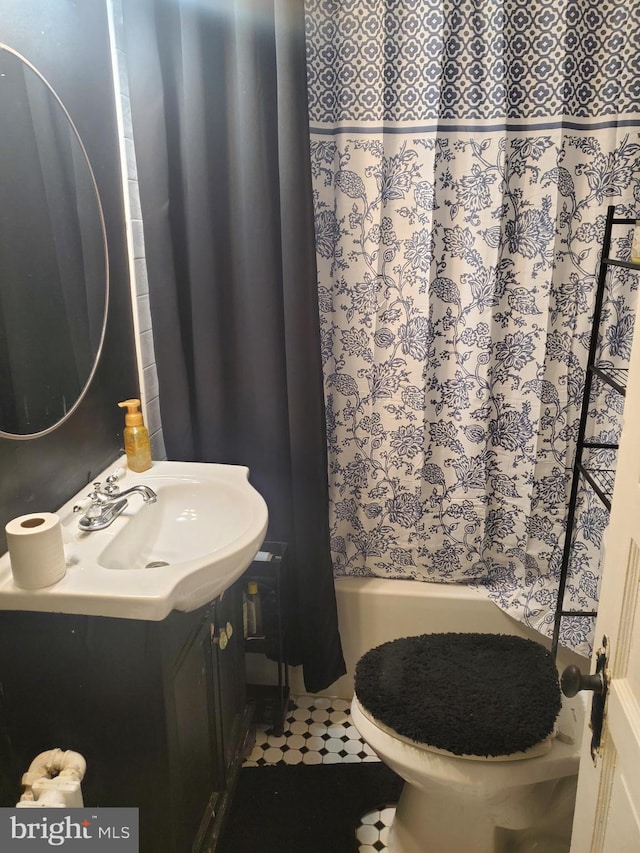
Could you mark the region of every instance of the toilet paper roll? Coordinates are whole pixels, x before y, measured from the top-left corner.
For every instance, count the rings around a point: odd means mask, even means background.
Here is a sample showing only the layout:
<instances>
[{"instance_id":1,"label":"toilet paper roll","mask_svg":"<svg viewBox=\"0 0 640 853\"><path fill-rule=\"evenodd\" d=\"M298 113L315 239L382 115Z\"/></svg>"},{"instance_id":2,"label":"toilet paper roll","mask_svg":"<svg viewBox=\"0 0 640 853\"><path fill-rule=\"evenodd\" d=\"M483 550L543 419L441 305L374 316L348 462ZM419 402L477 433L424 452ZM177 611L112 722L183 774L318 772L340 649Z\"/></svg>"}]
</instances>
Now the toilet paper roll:
<instances>
[{"instance_id":1,"label":"toilet paper roll","mask_svg":"<svg viewBox=\"0 0 640 853\"><path fill-rule=\"evenodd\" d=\"M60 580L66 573L65 556L60 522L57 515L45 512L24 515L11 520L6 526L7 542L12 572L16 585L25 589L33 589L50 586Z\"/></svg>"}]
</instances>

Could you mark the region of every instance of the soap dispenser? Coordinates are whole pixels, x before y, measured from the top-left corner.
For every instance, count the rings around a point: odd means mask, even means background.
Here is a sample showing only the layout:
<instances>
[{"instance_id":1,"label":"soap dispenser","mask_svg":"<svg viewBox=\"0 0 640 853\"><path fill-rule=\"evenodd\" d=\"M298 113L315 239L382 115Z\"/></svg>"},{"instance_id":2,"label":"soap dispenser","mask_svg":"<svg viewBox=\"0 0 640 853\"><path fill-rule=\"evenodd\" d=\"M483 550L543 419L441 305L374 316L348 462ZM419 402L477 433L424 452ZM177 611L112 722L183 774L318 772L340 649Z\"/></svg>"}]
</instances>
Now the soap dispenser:
<instances>
[{"instance_id":1,"label":"soap dispenser","mask_svg":"<svg viewBox=\"0 0 640 853\"><path fill-rule=\"evenodd\" d=\"M122 408L128 408L125 417L125 427L123 433L124 444L129 469L135 472L142 472L151 468L152 464L149 434L144 422L140 407L141 403L139 399L130 399L117 404Z\"/></svg>"}]
</instances>

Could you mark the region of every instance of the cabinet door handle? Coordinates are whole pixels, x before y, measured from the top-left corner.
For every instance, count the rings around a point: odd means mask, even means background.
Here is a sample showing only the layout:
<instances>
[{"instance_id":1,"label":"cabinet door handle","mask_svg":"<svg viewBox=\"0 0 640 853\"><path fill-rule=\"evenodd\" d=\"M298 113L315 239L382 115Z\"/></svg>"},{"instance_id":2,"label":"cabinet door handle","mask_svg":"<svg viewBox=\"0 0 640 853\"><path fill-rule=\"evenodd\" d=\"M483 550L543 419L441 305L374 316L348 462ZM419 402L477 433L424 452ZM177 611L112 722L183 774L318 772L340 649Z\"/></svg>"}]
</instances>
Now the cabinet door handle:
<instances>
[{"instance_id":1,"label":"cabinet door handle","mask_svg":"<svg viewBox=\"0 0 640 853\"><path fill-rule=\"evenodd\" d=\"M230 640L233 634L233 629L234 631L232 624L228 621L226 625L226 631L228 639Z\"/></svg>"}]
</instances>

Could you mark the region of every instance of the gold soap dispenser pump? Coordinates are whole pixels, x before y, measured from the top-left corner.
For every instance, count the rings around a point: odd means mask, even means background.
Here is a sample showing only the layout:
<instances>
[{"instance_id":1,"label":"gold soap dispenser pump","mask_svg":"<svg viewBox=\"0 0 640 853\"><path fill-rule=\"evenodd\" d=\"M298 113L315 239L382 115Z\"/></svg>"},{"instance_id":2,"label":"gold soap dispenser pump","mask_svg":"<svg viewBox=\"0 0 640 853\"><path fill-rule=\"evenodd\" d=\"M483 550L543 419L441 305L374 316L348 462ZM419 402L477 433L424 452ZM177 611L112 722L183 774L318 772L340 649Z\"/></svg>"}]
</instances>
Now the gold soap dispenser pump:
<instances>
[{"instance_id":1,"label":"gold soap dispenser pump","mask_svg":"<svg viewBox=\"0 0 640 853\"><path fill-rule=\"evenodd\" d=\"M143 472L152 467L150 443L148 430L144 424L142 414L140 410L141 401L137 399L130 399L118 403L119 407L128 409L125 418L125 427L123 431L124 446L127 459L128 468L135 472Z\"/></svg>"}]
</instances>

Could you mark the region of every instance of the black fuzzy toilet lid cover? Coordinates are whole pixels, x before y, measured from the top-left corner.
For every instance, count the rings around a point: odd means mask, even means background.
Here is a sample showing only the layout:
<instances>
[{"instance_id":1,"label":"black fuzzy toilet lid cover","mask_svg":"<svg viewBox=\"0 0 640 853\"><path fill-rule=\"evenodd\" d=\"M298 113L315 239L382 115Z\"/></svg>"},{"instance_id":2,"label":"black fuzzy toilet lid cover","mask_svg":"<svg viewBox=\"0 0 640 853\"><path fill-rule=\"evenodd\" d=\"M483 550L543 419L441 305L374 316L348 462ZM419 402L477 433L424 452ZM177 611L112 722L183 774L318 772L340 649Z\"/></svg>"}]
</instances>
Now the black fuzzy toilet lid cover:
<instances>
[{"instance_id":1,"label":"black fuzzy toilet lid cover","mask_svg":"<svg viewBox=\"0 0 640 853\"><path fill-rule=\"evenodd\" d=\"M356 665L355 692L360 703L372 716L404 737L459 755L500 756L528 750L552 734L561 705L559 680L552 654L539 643L510 635L471 633L436 633L404 638L385 643L367 652Z\"/></svg>"}]
</instances>

